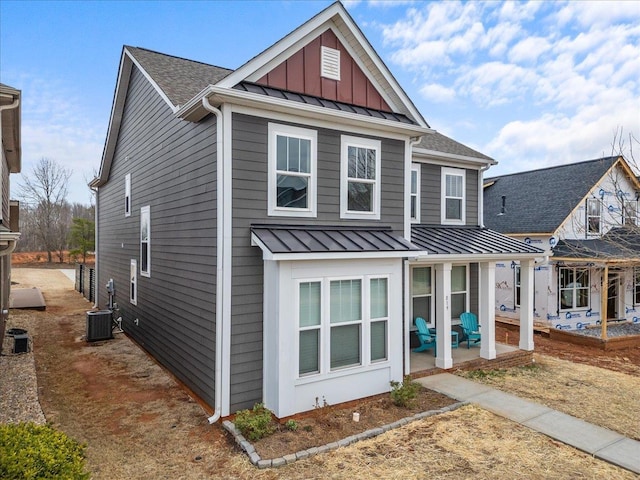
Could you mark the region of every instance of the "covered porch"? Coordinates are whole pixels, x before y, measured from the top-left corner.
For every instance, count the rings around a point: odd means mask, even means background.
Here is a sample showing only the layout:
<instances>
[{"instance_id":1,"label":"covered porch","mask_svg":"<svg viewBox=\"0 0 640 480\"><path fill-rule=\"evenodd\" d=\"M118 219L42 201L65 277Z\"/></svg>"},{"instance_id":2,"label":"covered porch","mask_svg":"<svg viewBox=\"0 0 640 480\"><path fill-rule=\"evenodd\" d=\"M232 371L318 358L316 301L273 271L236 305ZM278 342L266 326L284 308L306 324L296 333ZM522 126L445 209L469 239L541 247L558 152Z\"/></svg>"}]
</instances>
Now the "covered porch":
<instances>
[{"instance_id":1,"label":"covered porch","mask_svg":"<svg viewBox=\"0 0 640 480\"><path fill-rule=\"evenodd\" d=\"M405 374L412 374L432 368L447 369L478 358L491 361L515 348L495 343L495 267L497 261L518 260L521 266L520 351L533 352L534 296L533 277L536 258L540 258L545 254L542 250L485 228L461 226L452 227L413 225L411 242L422 250L405 263L405 284L409 286L405 291ZM460 331L460 314L470 311L476 315L480 326L481 338L479 344L467 349L467 344L460 336L457 348L453 331ZM436 337L436 356L432 350L413 352L412 343L412 333L415 329L415 319L419 317L424 318Z\"/></svg>"}]
</instances>

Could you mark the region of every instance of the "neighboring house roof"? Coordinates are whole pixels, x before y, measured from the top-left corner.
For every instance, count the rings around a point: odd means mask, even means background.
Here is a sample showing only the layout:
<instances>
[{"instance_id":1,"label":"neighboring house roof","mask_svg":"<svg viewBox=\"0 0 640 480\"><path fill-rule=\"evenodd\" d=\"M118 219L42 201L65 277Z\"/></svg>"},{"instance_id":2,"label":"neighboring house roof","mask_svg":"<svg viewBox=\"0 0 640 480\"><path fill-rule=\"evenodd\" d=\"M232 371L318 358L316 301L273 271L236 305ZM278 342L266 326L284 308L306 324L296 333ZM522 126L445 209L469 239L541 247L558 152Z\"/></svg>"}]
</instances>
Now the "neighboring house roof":
<instances>
[{"instance_id":1,"label":"neighboring house roof","mask_svg":"<svg viewBox=\"0 0 640 480\"><path fill-rule=\"evenodd\" d=\"M5 84L0 83L0 108L2 131L0 132L1 138L1 144L9 166L10 173L20 173L21 167L21 91Z\"/></svg>"},{"instance_id":2,"label":"neighboring house roof","mask_svg":"<svg viewBox=\"0 0 640 480\"><path fill-rule=\"evenodd\" d=\"M408 124L415 124L415 122L403 114L388 112L326 99L319 97L264 86L249 82L242 82L235 86L234 89L297 102L312 105L368 116L381 119L395 121Z\"/></svg>"},{"instance_id":3,"label":"neighboring house roof","mask_svg":"<svg viewBox=\"0 0 640 480\"><path fill-rule=\"evenodd\" d=\"M262 248L263 252L267 255L298 254L330 254L334 259L342 253L349 253L351 258L353 253L370 254L387 254L391 252L401 252L401 256L406 256L408 251L419 250L401 236L394 233L390 227L381 226L369 227L317 226L271 225L253 225L251 229L253 242Z\"/></svg>"},{"instance_id":4,"label":"neighboring house roof","mask_svg":"<svg viewBox=\"0 0 640 480\"><path fill-rule=\"evenodd\" d=\"M232 70L182 58L137 47L125 46L124 49L129 52L142 69L150 78L164 93L174 107L179 107L202 91L207 85L215 84L233 72Z\"/></svg>"},{"instance_id":5,"label":"neighboring house roof","mask_svg":"<svg viewBox=\"0 0 640 480\"><path fill-rule=\"evenodd\" d=\"M484 226L506 234L553 234L573 210L602 179L621 157L613 156L587 161L495 177L484 178ZM502 210L504 196L504 213Z\"/></svg>"},{"instance_id":6,"label":"neighboring house roof","mask_svg":"<svg viewBox=\"0 0 640 480\"><path fill-rule=\"evenodd\" d=\"M497 163L494 159L452 139L438 132L424 135L419 143L415 145L413 149L414 155L420 155L432 158L434 157L449 160L471 161L476 163L479 159L483 163L495 164Z\"/></svg>"},{"instance_id":7,"label":"neighboring house roof","mask_svg":"<svg viewBox=\"0 0 640 480\"><path fill-rule=\"evenodd\" d=\"M581 240L560 240L553 249L553 254L554 260L561 259L604 260L613 261L618 260L631 261L640 261L640 233L637 228L621 227L612 229L600 238Z\"/></svg>"},{"instance_id":8,"label":"neighboring house roof","mask_svg":"<svg viewBox=\"0 0 640 480\"><path fill-rule=\"evenodd\" d=\"M427 251L428 255L449 256L463 255L467 256L504 256L523 255L527 257L537 254L542 255L543 250L489 229L475 226L411 225L411 242L422 251Z\"/></svg>"}]
</instances>

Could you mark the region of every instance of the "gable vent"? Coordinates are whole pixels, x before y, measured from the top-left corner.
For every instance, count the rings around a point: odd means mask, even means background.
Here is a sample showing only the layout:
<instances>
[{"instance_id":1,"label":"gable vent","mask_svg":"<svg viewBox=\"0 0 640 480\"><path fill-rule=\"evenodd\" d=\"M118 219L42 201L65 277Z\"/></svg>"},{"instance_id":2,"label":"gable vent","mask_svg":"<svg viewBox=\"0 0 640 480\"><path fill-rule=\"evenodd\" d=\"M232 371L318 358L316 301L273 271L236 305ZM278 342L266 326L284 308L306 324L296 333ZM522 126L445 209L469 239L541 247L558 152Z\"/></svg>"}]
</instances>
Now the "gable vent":
<instances>
[{"instance_id":1,"label":"gable vent","mask_svg":"<svg viewBox=\"0 0 640 480\"><path fill-rule=\"evenodd\" d=\"M321 76L327 78L336 80L340 80L340 51L329 47L321 46Z\"/></svg>"}]
</instances>

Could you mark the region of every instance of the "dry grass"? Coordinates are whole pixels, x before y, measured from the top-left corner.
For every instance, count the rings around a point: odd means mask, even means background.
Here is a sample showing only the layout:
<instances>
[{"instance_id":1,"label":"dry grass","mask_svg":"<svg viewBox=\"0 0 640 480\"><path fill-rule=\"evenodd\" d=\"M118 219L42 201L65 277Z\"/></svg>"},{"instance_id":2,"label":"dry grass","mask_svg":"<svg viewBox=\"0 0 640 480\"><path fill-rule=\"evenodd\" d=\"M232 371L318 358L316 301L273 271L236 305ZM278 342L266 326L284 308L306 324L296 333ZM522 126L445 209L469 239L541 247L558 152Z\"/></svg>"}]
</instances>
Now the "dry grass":
<instances>
[{"instance_id":1,"label":"dry grass","mask_svg":"<svg viewBox=\"0 0 640 480\"><path fill-rule=\"evenodd\" d=\"M549 356L535 354L536 368L514 368L480 375L467 372L457 372L461 375L513 394L533 401L635 439L640 441L640 423L639 419L640 405L640 378L621 373L558 359Z\"/></svg>"},{"instance_id":2,"label":"dry grass","mask_svg":"<svg viewBox=\"0 0 640 480\"><path fill-rule=\"evenodd\" d=\"M47 420L73 437L88 444L88 465L94 480L143 479L359 479L487 479L518 478L541 479L631 479L637 476L476 407L467 406L452 412L418 421L375 438L276 469L257 470L218 425L208 426L205 412L152 360L126 337L119 334L115 340L88 344L82 340L87 302L72 289L65 276L55 270L15 268L12 276L24 286L40 285L48 305L46 312L28 311L11 313L12 326L26 327L34 339L40 398ZM543 372L546 376L544 391L549 398L591 397L594 404L614 401L613 387L600 388L600 381L608 381L612 372L581 365L550 362ZM513 383L531 384L534 379L514 377ZM617 383L623 383L631 376L623 375Z\"/></svg>"}]
</instances>

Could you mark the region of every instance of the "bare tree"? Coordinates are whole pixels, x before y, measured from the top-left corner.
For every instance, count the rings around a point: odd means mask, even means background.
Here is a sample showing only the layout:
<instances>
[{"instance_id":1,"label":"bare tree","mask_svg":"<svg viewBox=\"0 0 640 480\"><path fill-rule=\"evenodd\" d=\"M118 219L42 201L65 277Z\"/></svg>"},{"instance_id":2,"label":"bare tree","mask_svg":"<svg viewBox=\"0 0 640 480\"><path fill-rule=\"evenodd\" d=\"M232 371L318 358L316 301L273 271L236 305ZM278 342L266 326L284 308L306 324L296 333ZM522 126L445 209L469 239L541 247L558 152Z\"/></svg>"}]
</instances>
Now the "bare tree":
<instances>
[{"instance_id":1,"label":"bare tree","mask_svg":"<svg viewBox=\"0 0 640 480\"><path fill-rule=\"evenodd\" d=\"M30 176L23 176L23 183L19 185L19 197L33 209L34 215L33 222L35 234L48 256L48 262L52 263L52 252L61 252L66 246L69 224L71 223L69 206L66 201L68 190L68 185L72 172L57 164L54 160L42 158L38 164L34 167Z\"/></svg>"}]
</instances>

